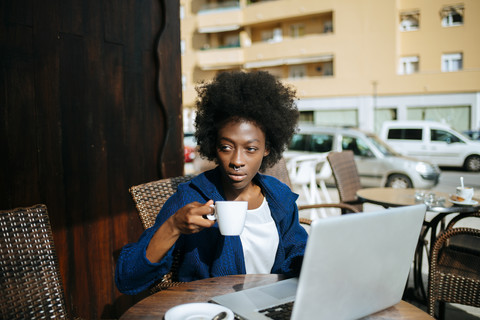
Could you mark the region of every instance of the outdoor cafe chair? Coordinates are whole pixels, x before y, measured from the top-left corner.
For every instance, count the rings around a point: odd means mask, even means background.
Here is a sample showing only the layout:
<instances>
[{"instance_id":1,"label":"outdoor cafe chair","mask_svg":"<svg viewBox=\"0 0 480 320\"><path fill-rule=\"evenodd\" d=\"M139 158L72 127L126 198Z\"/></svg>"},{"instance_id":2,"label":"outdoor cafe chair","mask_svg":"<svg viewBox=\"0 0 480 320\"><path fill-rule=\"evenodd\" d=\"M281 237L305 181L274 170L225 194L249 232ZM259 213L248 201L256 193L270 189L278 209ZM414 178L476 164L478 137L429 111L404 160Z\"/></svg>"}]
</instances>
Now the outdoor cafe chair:
<instances>
[{"instance_id":1,"label":"outdoor cafe chair","mask_svg":"<svg viewBox=\"0 0 480 320\"><path fill-rule=\"evenodd\" d=\"M63 319L68 317L65 306L64 293L47 209L45 205L40 204L34 206L0 211L0 269L2 276L0 283L0 319Z\"/></svg>"},{"instance_id":2,"label":"outdoor cafe chair","mask_svg":"<svg viewBox=\"0 0 480 320\"><path fill-rule=\"evenodd\" d=\"M300 155L289 159L287 166L292 186L296 186L300 187L308 205L311 205L332 202L324 181L331 173L330 167L326 159L326 154L310 154L308 155ZM327 216L325 208L319 208L321 218L326 218ZM313 209L310 213L311 217L317 214L317 209ZM324 195L322 200L321 192ZM318 166L322 169L317 170Z\"/></svg>"},{"instance_id":3,"label":"outdoor cafe chair","mask_svg":"<svg viewBox=\"0 0 480 320\"><path fill-rule=\"evenodd\" d=\"M356 212L363 212L363 202L359 200L356 194L361 187L360 179L355 161L353 152L350 150L346 151L338 152L330 152L327 157L329 163L334 177L339 196L340 203L347 204L355 208L355 211L351 210L342 209L342 214Z\"/></svg>"},{"instance_id":4,"label":"outdoor cafe chair","mask_svg":"<svg viewBox=\"0 0 480 320\"><path fill-rule=\"evenodd\" d=\"M473 214L460 214L453 218L442 233L437 238L434 244L431 254L428 282L428 313L433 317L435 313L436 302L439 305L438 312L439 319L444 319L445 313L445 303L454 303L476 307L480 307L480 230L478 229L463 227L454 227L455 224L466 218L480 218L480 212Z\"/></svg>"}]
</instances>

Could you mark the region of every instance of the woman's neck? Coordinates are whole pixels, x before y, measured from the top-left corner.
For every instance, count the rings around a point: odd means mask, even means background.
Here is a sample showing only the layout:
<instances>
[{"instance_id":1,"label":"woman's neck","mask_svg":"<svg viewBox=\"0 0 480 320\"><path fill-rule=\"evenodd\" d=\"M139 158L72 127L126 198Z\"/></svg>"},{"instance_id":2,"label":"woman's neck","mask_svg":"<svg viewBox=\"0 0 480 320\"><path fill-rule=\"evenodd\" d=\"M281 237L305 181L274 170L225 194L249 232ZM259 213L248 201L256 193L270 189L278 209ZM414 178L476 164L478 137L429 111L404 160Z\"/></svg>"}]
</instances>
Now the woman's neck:
<instances>
[{"instance_id":1,"label":"woman's neck","mask_svg":"<svg viewBox=\"0 0 480 320\"><path fill-rule=\"evenodd\" d=\"M248 201L248 209L254 209L258 208L262 203L264 198L261 187L256 184L252 181L249 186L240 190L229 188L224 188L224 192L225 194L226 200L233 201Z\"/></svg>"}]
</instances>

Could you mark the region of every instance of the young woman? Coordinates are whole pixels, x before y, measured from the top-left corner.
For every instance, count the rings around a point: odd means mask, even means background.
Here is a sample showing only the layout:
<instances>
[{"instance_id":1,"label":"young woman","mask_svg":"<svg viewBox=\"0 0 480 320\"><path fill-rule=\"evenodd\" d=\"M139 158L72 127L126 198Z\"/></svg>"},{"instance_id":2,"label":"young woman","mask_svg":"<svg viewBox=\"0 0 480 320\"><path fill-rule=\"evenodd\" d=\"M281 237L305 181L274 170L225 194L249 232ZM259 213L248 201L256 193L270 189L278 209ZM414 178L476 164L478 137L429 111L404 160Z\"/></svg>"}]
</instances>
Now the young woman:
<instances>
[{"instance_id":1,"label":"young woman","mask_svg":"<svg viewBox=\"0 0 480 320\"><path fill-rule=\"evenodd\" d=\"M177 191L165 204L157 217L155 225L144 232L138 241L123 248L116 267L116 281L119 291L128 294L136 294L146 289L169 272L174 256L179 255L178 281L190 281L205 278L235 274L256 273L272 273L298 276L308 235L298 221L297 195L292 192L289 187L273 177L260 174L259 171L274 165L281 157L297 127L298 111L294 102L296 92L278 81L267 72L230 72L218 74L212 82L204 83L198 87L197 114L195 121L195 135L201 155L217 163L216 168L199 175L189 182L180 185ZM214 212L210 205L220 200L249 201L245 228L240 236L222 236L215 221L207 220L205 216Z\"/></svg>"}]
</instances>

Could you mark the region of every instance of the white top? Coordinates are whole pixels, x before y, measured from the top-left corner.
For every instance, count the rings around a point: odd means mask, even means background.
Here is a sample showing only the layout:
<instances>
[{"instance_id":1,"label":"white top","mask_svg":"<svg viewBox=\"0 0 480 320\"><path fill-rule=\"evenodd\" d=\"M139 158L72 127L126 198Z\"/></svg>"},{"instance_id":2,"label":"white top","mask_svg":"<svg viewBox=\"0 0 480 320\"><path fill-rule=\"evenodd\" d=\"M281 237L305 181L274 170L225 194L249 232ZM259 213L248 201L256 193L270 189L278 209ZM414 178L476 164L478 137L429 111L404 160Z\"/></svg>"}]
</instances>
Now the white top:
<instances>
[{"instance_id":1,"label":"white top","mask_svg":"<svg viewBox=\"0 0 480 320\"><path fill-rule=\"evenodd\" d=\"M265 197L259 209L247 210L247 214L244 228L240 236L243 248L246 271L247 274L269 274L273 266L279 242L279 237L278 232Z\"/></svg>"}]
</instances>

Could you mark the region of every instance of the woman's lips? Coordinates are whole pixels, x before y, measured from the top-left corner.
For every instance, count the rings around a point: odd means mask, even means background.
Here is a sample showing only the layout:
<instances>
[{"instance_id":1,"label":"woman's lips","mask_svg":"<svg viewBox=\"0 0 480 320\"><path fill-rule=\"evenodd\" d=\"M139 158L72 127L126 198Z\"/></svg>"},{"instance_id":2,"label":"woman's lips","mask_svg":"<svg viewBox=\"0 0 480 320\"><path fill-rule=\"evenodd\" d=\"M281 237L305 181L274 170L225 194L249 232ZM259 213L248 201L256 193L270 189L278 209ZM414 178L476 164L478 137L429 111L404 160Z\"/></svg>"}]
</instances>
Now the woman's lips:
<instances>
[{"instance_id":1,"label":"woman's lips","mask_svg":"<svg viewBox=\"0 0 480 320\"><path fill-rule=\"evenodd\" d=\"M229 174L230 179L234 180L235 181L242 181L246 176L246 174L232 173Z\"/></svg>"}]
</instances>

